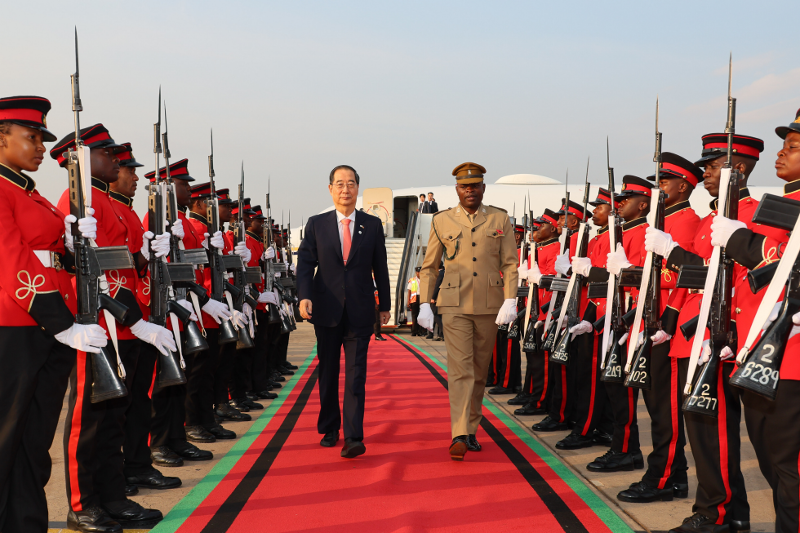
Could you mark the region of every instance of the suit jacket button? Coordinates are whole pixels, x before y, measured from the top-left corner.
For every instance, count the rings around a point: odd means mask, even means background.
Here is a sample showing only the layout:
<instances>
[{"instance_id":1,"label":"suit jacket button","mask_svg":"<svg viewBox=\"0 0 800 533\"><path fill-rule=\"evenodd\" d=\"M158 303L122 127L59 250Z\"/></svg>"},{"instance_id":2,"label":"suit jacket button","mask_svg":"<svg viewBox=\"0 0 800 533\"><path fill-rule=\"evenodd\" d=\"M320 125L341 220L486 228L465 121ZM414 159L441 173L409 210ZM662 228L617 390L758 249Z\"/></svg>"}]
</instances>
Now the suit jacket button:
<instances>
[{"instance_id":1,"label":"suit jacket button","mask_svg":"<svg viewBox=\"0 0 800 533\"><path fill-rule=\"evenodd\" d=\"M475 232L476 230L476 228L472 228L472 230L470 231Z\"/></svg>"},{"instance_id":2,"label":"suit jacket button","mask_svg":"<svg viewBox=\"0 0 800 533\"><path fill-rule=\"evenodd\" d=\"M473 276L477 276L478 275L477 272L473 272Z\"/></svg>"},{"instance_id":3,"label":"suit jacket button","mask_svg":"<svg viewBox=\"0 0 800 533\"><path fill-rule=\"evenodd\" d=\"M472 246L475 247L476 245L475 241L474 243L473 241Z\"/></svg>"},{"instance_id":4,"label":"suit jacket button","mask_svg":"<svg viewBox=\"0 0 800 533\"><path fill-rule=\"evenodd\" d=\"M476 261L476 259L477 258L473 257L473 261Z\"/></svg>"}]
</instances>

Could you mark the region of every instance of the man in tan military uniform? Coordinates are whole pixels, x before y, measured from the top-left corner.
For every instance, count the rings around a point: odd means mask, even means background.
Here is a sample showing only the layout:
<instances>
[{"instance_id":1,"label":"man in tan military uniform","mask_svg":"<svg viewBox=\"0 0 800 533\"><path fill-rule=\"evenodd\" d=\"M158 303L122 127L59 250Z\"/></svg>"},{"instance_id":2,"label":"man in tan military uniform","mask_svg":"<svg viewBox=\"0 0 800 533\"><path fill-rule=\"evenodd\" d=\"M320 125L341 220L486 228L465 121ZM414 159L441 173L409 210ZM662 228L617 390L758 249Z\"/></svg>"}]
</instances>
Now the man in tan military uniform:
<instances>
[{"instance_id":1,"label":"man in tan military uniform","mask_svg":"<svg viewBox=\"0 0 800 533\"><path fill-rule=\"evenodd\" d=\"M437 300L437 307L442 315L448 358L448 379L453 441L450 446L451 459L462 460L467 450L481 451L475 435L482 416L481 408L488 368L498 324L511 323L516 316L517 258L513 227L505 210L482 204L485 187L483 180L485 168L474 163L464 163L453 170L460 205L438 213L433 217L427 250L420 274L422 302L431 302L440 261L444 260L445 272ZM433 314L428 303L422 303L418 323L429 330L433 328Z\"/></svg>"}]
</instances>

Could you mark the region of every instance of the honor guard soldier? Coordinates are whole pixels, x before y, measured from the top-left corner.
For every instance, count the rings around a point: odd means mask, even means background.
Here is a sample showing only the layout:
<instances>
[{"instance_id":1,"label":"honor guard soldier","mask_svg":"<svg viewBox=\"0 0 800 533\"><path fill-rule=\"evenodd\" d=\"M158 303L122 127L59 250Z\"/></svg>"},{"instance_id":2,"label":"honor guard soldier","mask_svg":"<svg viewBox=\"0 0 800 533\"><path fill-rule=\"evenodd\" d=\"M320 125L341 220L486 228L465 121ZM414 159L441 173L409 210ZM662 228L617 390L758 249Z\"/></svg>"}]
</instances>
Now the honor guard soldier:
<instances>
[{"instance_id":1,"label":"honor guard soldier","mask_svg":"<svg viewBox=\"0 0 800 533\"><path fill-rule=\"evenodd\" d=\"M741 417L740 391L729 384L729 377L733 370L732 359L717 370L725 401L719 403L716 418L688 411L684 412L685 424L696 465L698 488L692 516L677 530L685 533L711 530L726 523L734 531L749 530L749 509L740 463L739 421ZM703 265L710 259L712 252L710 225L717 211L717 199L711 203L712 213L703 219L693 231L684 233L679 238L669 224L669 217L665 227L671 235L649 228L645 246L666 258L665 265L669 271L662 276L662 285L670 274L674 278L682 264ZM734 135L734 152L746 151L750 155L736 158L733 165L746 177L740 192L738 210L739 220L750 222L757 204L750 196L746 186L746 181L753 169L763 148L763 141L752 137ZM703 157L695 164L706 168L699 180L713 198L719 195L720 172L727 152L727 134L711 134L703 136ZM663 318L663 324L684 324L698 314L702 295L696 290L674 289ZM680 333L673 339L669 356L679 364L677 389L683 392L693 337L687 339ZM662 177L677 174L684 176L696 175L696 171L682 161L668 159L665 152ZM736 294L740 291L751 293L746 281L746 268L735 266ZM681 181L673 178L670 185L674 188ZM683 222L672 223L673 228L681 228Z\"/></svg>"},{"instance_id":2,"label":"honor guard soldier","mask_svg":"<svg viewBox=\"0 0 800 533\"><path fill-rule=\"evenodd\" d=\"M124 458L124 473L127 485L126 492L128 496L138 493L138 487L161 489L177 488L182 484L178 477L166 477L153 467L149 445L152 405L150 393L156 363L159 353L155 347L147 343L140 342L139 356L135 368L126 368L131 378L131 385L129 389L130 403L125 415L124 442L123 448ZM128 228L131 234L127 244L130 252L141 259L138 267L138 275L134 278L137 296L141 295L150 284L144 281L148 263L145 254L149 254L147 249L142 252L145 231L138 216L133 209L133 198L137 189L139 178L136 173L136 168L144 166L134 159L130 143L123 143L124 150L116 154L120 162L119 178L109 185L112 208ZM137 302L145 320L149 317L149 308L139 298Z\"/></svg>"},{"instance_id":3,"label":"honor guard soldier","mask_svg":"<svg viewBox=\"0 0 800 533\"><path fill-rule=\"evenodd\" d=\"M677 330L677 308L668 306L672 298L678 299L681 290L675 291L677 275L666 268L665 259L661 266L660 295L661 330L650 338L653 342L650 358L651 388L641 391L650 416L653 448L647 459L648 467L640 483L634 483L628 490L620 492L618 499L635 504L688 496L687 464L684 449L685 437L682 413L684 372L680 372L677 357L670 357L670 340ZM677 154L663 152L658 187L666 194L665 205L664 234L669 235L673 242L689 246L695 237L700 220L689 204L689 198L693 190L702 179L702 170ZM648 226L645 234L659 231ZM655 176L649 176L649 180L655 180Z\"/></svg>"},{"instance_id":4,"label":"honor guard soldier","mask_svg":"<svg viewBox=\"0 0 800 533\"><path fill-rule=\"evenodd\" d=\"M567 430L575 420L574 403L575 383L574 379L575 375L574 371L569 365L549 364L549 376L550 392L549 413L543 420L532 426L533 430L539 432L549 432ZM578 229L581 222L587 218L582 205L572 201L568 205L562 203L562 207L557 213L557 226L561 232L569 231L570 247L570 253L561 254L556 257L553 265L554 271L567 277L570 267L570 261L567 256L574 253L577 243ZM556 320L555 309L551 317ZM552 301L556 301L554 296Z\"/></svg>"},{"instance_id":5,"label":"honor guard soldier","mask_svg":"<svg viewBox=\"0 0 800 533\"><path fill-rule=\"evenodd\" d=\"M509 380L510 383L514 383L513 391L517 393L514 397L508 400L508 405L515 405L524 406L530 399L530 395L527 388L522 383L523 376L521 374L521 339L524 327L524 322L519 324L520 335L516 339L511 339L513 348L509 353L514 354L509 374L514 377ZM530 260L530 252L523 258L524 243L526 235L526 228L521 224L514 223L514 234L519 258L518 263L520 267L524 267L522 271L518 267L519 283L526 278ZM526 298L518 299L520 306L524 308L526 305ZM528 372L526 372L525 381L525 385L530 385ZM532 224L532 228L535 226L538 230L538 226ZM525 276L521 275L524 270Z\"/></svg>"},{"instance_id":6,"label":"honor guard soldier","mask_svg":"<svg viewBox=\"0 0 800 533\"><path fill-rule=\"evenodd\" d=\"M3 258L0 268L0 350L0 385L6 407L0 425L0 531L46 532L48 528L48 512L45 488L51 472L50 447L54 438L70 373L76 362L76 350L98 352L107 342L105 331L98 325L75 323L76 295L68 269L73 269L71 232L65 237L65 227L69 232L74 219L55 207L36 190L34 181L25 173L38 171L46 151L44 142L54 142L56 138L46 127L46 116L52 106L47 99L35 96L14 96L0 99L0 186L0 210L5 237L0 242L0 252ZM84 238L94 238L96 231L96 220L90 216L79 221Z\"/></svg>"},{"instance_id":7,"label":"honor guard soldier","mask_svg":"<svg viewBox=\"0 0 800 533\"><path fill-rule=\"evenodd\" d=\"M445 273L437 300L437 307L442 315L448 356L448 385L450 401L452 442L449 449L452 460L462 460L467 450L480 451L481 447L476 438L477 429L482 417L482 403L492 345L498 325L511 323L516 317L517 267L513 229L507 213L500 209L483 204L485 168L474 163L464 163L454 169L459 205L433 216L428 247L421 271L421 301L420 322L426 329L433 329L433 318L430 303L440 262L444 257Z\"/></svg>"},{"instance_id":8,"label":"honor guard soldier","mask_svg":"<svg viewBox=\"0 0 800 533\"><path fill-rule=\"evenodd\" d=\"M614 199L618 203L617 214L624 222L622 226L623 236L622 243L617 243L617 250L607 254L605 270L598 268L592 268L589 278L589 282L600 282L609 281L608 272L618 275L622 269L633 265L642 267L645 258L644 243L645 232L647 225L645 216L649 213L653 186L647 181L634 175L625 175L623 179L623 189ZM615 382L604 382L614 419L611 446L607 453L587 465L587 470L597 472L630 471L643 468L643 459L640 449L637 415L638 389ZM626 299L637 296L638 290L632 289Z\"/></svg>"},{"instance_id":9,"label":"honor guard soldier","mask_svg":"<svg viewBox=\"0 0 800 533\"><path fill-rule=\"evenodd\" d=\"M146 508L126 498L123 451L125 419L131 396L91 403L92 359L79 349L77 365L70 379L69 407L65 424L64 439L67 496L70 507L67 523L70 527L84 531L116 531L120 527L151 527L162 519L161 511ZM127 246L137 235L115 211L111 202L109 184L117 180L120 167L116 153L126 149L115 143L102 123L80 130L80 137L91 152L91 168L92 206L98 226L96 241L98 246ZM132 269L107 271L110 296L128 307L128 319L118 327L115 323L107 324L102 317L99 322L107 329L116 328L119 348L118 356L124 366L131 369L126 378L126 388L130 391L141 345L139 339L152 344L164 354L177 349L172 332L144 320L135 295L137 272ZM75 133L69 133L49 153L64 168L68 162L65 155L75 147ZM69 188L59 200L59 210L68 211L70 206ZM143 260L140 252L134 255L134 264L139 265ZM169 234L158 235L158 242L168 241ZM142 236L143 241L139 247L149 246L150 240Z\"/></svg>"},{"instance_id":10,"label":"honor guard soldier","mask_svg":"<svg viewBox=\"0 0 800 533\"><path fill-rule=\"evenodd\" d=\"M800 434L795 423L797 412L796 399L800 390L800 344L793 328L784 347L785 352L779 370L779 380L774 401L748 389L743 389L744 416L750 438L758 458L760 470L772 488L776 517L775 531L790 531L800 529L800 508L797 467L800 450ZM786 230L731 220L718 214L710 226L712 244L725 246L726 253L738 263L749 269L756 269L781 258L790 235ZM800 110L795 121L787 126L776 128L776 132L784 141L775 164L777 176L788 183L784 187L784 197L800 201ZM766 289L754 296L747 290L736 289L734 298L740 347L753 324L755 310L744 307L758 307ZM762 329L766 329L778 313L774 310ZM800 321L797 314L791 318L795 323Z\"/></svg>"},{"instance_id":11,"label":"honor guard soldier","mask_svg":"<svg viewBox=\"0 0 800 533\"><path fill-rule=\"evenodd\" d=\"M525 275L529 283L539 285L542 275L555 275L554 264L559 252L557 213L549 209L545 209L543 215L534 221L539 224L539 228L534 237L537 248L538 263L530 263L528 272L520 271L519 275ZM531 374L530 402L513 413L518 416L524 416L546 414L550 397L551 383L549 379L550 366L548 353L541 351L528 362ZM539 288L539 309L531 311L531 318L534 322L532 326L536 329L536 335L541 338L543 331L543 325L546 318L547 312L542 310L551 304L552 291Z\"/></svg>"}]
</instances>

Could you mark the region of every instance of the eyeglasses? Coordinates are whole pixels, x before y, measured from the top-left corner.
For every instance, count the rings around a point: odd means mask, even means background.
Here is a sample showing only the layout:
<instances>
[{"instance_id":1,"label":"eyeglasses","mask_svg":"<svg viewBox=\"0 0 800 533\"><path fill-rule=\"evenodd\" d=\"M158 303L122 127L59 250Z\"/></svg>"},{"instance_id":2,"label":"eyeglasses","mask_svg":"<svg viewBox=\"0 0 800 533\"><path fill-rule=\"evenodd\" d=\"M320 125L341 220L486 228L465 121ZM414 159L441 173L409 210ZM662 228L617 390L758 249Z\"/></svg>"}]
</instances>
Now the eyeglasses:
<instances>
[{"instance_id":1,"label":"eyeglasses","mask_svg":"<svg viewBox=\"0 0 800 533\"><path fill-rule=\"evenodd\" d=\"M352 190L352 189L356 189L358 185L354 182L346 182L348 183L337 182L332 185L333 188L340 191L344 190L346 188Z\"/></svg>"}]
</instances>

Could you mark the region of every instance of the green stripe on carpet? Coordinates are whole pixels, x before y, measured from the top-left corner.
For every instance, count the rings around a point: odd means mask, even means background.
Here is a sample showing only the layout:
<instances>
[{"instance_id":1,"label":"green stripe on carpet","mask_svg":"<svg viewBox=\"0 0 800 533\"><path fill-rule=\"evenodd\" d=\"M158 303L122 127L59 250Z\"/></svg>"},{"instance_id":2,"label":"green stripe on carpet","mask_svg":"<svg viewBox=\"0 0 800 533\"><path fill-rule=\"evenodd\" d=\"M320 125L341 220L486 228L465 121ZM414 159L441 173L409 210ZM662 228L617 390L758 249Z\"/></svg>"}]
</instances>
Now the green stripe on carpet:
<instances>
[{"instance_id":1,"label":"green stripe on carpet","mask_svg":"<svg viewBox=\"0 0 800 533\"><path fill-rule=\"evenodd\" d=\"M221 480L225 477L263 431L291 393L295 386L304 375L311 362L317 354L316 345L292 378L285 383L278 398L274 399L261 416L254 422L250 428L200 482L177 504L170 511L164 519L153 529L151 533L174 533L182 526L184 522L216 487Z\"/></svg>"},{"instance_id":2,"label":"green stripe on carpet","mask_svg":"<svg viewBox=\"0 0 800 533\"><path fill-rule=\"evenodd\" d=\"M577 475L549 450L523 429L506 413L491 402L483 402L485 406L512 431L562 479L612 531L629 533L633 531L606 503L580 480ZM418 346L404 338L395 336L400 340L413 347L423 354L433 363L446 372L447 366Z\"/></svg>"}]
</instances>

